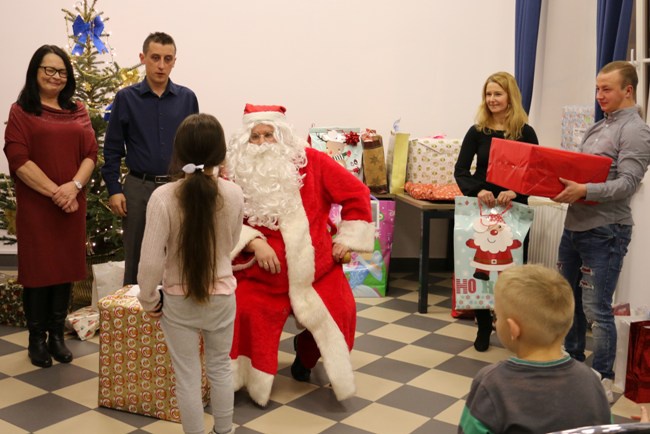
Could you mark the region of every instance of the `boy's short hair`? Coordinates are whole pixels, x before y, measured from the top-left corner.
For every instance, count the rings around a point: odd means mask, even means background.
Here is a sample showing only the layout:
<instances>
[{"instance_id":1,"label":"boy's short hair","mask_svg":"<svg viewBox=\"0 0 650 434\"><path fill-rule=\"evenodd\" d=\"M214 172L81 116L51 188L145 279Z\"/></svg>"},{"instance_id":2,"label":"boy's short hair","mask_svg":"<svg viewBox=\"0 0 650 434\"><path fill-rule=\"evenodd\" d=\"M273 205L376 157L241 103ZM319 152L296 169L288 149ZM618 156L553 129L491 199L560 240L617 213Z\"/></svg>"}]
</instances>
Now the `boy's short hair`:
<instances>
[{"instance_id":1,"label":"boy's short hair","mask_svg":"<svg viewBox=\"0 0 650 434\"><path fill-rule=\"evenodd\" d=\"M509 268L500 274L495 285L495 296L498 295L501 314L514 319L522 329L522 339L533 344L548 345L565 336L572 325L575 305L572 288L567 281L559 272L541 265L529 264Z\"/></svg>"}]
</instances>

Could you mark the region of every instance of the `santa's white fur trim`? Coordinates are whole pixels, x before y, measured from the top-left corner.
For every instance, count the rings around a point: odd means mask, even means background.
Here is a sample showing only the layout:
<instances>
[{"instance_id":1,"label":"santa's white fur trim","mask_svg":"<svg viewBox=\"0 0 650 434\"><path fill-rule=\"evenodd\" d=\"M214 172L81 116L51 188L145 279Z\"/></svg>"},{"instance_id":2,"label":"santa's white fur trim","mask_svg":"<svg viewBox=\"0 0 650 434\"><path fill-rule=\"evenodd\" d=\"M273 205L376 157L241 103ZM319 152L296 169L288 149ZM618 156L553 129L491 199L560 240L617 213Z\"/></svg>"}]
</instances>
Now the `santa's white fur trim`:
<instances>
[{"instance_id":1,"label":"santa's white fur trim","mask_svg":"<svg viewBox=\"0 0 650 434\"><path fill-rule=\"evenodd\" d=\"M234 390L236 391L245 386L252 400L264 408L267 405L271 392L274 376L270 374L255 369L252 365L250 358L244 356L240 356L235 360L231 360L232 374Z\"/></svg>"},{"instance_id":2,"label":"santa's white fur trim","mask_svg":"<svg viewBox=\"0 0 650 434\"><path fill-rule=\"evenodd\" d=\"M311 332L320 350L324 366L337 399L342 400L352 397L355 392L354 377L348 348L345 338L320 297L312 285L315 273L315 254L311 239L308 220L304 208L300 208L294 212L280 219L280 228L286 247L287 268L289 281L289 294L294 315L296 319Z\"/></svg>"},{"instance_id":3,"label":"santa's white fur trim","mask_svg":"<svg viewBox=\"0 0 650 434\"><path fill-rule=\"evenodd\" d=\"M231 260L235 258L246 247L249 242L256 238L266 239L261 232L247 225L243 225L239 240L238 242L231 252L230 255Z\"/></svg>"},{"instance_id":4,"label":"santa's white fur trim","mask_svg":"<svg viewBox=\"0 0 650 434\"><path fill-rule=\"evenodd\" d=\"M374 250L375 238L375 231L376 227L374 223L358 220L345 220L340 222L335 239L335 242L346 246L351 250L358 252L371 252Z\"/></svg>"},{"instance_id":5,"label":"santa's white fur trim","mask_svg":"<svg viewBox=\"0 0 650 434\"><path fill-rule=\"evenodd\" d=\"M479 262L475 262L474 260L470 262L470 266L480 269L494 271L502 271L515 265L514 262L513 262L506 264L488 264Z\"/></svg>"},{"instance_id":6,"label":"santa's white fur trim","mask_svg":"<svg viewBox=\"0 0 650 434\"><path fill-rule=\"evenodd\" d=\"M286 121L286 117L283 113L272 111L267 111L263 112L256 112L243 115L243 122L246 123L252 122L271 121L269 122L278 121Z\"/></svg>"}]
</instances>

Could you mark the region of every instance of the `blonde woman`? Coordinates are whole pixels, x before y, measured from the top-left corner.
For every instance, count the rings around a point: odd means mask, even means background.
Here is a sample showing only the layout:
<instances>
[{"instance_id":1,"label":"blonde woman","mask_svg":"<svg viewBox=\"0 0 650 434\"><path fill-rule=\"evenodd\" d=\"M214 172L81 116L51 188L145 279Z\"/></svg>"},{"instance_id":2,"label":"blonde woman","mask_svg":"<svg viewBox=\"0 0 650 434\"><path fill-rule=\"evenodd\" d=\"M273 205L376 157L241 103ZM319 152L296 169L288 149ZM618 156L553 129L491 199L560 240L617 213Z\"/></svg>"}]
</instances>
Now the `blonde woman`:
<instances>
[{"instance_id":1,"label":"blonde woman","mask_svg":"<svg viewBox=\"0 0 650 434\"><path fill-rule=\"evenodd\" d=\"M506 72L498 72L489 76L483 85L481 102L476 117L476 123L470 127L464 138L455 167L454 175L457 183L465 196L477 197L482 204L489 208L498 205L507 206L512 200L526 204L528 197L487 182L486 177L492 138L498 138L538 144L538 140L534 130L528 123L528 117L522 106L520 90L513 76ZM488 350L492 328L492 319L489 309L475 310L478 327L477 335L474 345L476 350L482 352ZM469 169L476 155L476 169L473 174ZM524 242L524 262L526 262L527 243ZM487 276L473 276L484 280Z\"/></svg>"}]
</instances>

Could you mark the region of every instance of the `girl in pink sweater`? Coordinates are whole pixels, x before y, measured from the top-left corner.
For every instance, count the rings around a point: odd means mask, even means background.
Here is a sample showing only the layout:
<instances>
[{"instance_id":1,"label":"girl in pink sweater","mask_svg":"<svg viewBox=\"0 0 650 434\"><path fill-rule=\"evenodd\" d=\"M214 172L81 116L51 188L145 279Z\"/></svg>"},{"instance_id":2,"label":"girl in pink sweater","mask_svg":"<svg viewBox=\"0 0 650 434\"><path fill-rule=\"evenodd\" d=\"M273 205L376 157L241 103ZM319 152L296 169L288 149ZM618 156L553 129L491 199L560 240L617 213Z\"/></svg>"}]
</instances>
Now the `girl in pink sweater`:
<instances>
[{"instance_id":1,"label":"girl in pink sweater","mask_svg":"<svg viewBox=\"0 0 650 434\"><path fill-rule=\"evenodd\" d=\"M218 177L218 168L225 158L226 146L223 130L216 118L207 114L196 114L188 117L180 125L175 137L171 169L182 168L183 177L175 182L164 185L155 190L148 203L145 228L138 274L140 290L139 300L146 311L154 317L161 316L161 323L175 372L177 397L184 433L204 433L203 410L201 399L201 364L199 350L199 336L202 335L205 349L205 366L211 389L211 406L214 419L213 432L217 434L232 433L234 394L229 353L231 347L236 306L234 292L236 285L229 255L239 238L243 219L243 195L241 189L233 183ZM162 290L157 289L162 281Z\"/></svg>"}]
</instances>

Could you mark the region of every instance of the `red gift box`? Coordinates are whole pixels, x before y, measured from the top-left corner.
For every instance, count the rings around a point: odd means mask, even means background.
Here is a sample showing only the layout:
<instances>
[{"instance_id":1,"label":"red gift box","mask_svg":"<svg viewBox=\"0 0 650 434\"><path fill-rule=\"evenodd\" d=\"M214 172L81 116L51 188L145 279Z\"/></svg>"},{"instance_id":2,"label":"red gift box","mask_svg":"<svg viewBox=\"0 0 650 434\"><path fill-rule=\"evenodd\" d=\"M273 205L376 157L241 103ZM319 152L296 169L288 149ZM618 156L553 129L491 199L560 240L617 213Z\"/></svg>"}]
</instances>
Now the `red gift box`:
<instances>
[{"instance_id":1,"label":"red gift box","mask_svg":"<svg viewBox=\"0 0 650 434\"><path fill-rule=\"evenodd\" d=\"M557 196L566 187L559 181L559 177L580 183L600 183L606 181L612 161L610 158L606 157L568 151L560 149L544 147L516 141L492 138L487 175L487 181L521 194L540 196L550 198Z\"/></svg>"}]
</instances>

